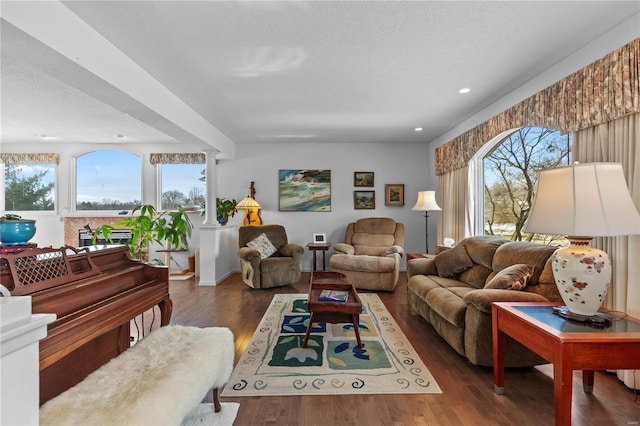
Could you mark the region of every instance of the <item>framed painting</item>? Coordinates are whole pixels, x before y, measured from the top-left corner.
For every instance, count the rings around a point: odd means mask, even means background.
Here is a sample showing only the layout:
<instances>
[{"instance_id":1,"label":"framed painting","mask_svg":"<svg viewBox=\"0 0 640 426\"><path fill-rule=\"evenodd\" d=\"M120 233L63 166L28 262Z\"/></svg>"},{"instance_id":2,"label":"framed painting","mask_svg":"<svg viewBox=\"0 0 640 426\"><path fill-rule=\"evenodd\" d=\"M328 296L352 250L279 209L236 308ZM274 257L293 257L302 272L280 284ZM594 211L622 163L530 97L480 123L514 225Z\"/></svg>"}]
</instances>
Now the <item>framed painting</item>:
<instances>
[{"instance_id":1,"label":"framed painting","mask_svg":"<svg viewBox=\"0 0 640 426\"><path fill-rule=\"evenodd\" d=\"M404 184L385 184L385 205L390 206L404 206Z\"/></svg>"},{"instance_id":2,"label":"framed painting","mask_svg":"<svg viewBox=\"0 0 640 426\"><path fill-rule=\"evenodd\" d=\"M331 211L331 170L288 169L283 170L279 170L279 211L296 211L327 212Z\"/></svg>"},{"instance_id":3,"label":"framed painting","mask_svg":"<svg viewBox=\"0 0 640 426\"><path fill-rule=\"evenodd\" d=\"M354 209L375 209L375 191L354 191Z\"/></svg>"},{"instance_id":4,"label":"framed painting","mask_svg":"<svg viewBox=\"0 0 640 426\"><path fill-rule=\"evenodd\" d=\"M374 172L354 172L354 187L374 187Z\"/></svg>"}]
</instances>

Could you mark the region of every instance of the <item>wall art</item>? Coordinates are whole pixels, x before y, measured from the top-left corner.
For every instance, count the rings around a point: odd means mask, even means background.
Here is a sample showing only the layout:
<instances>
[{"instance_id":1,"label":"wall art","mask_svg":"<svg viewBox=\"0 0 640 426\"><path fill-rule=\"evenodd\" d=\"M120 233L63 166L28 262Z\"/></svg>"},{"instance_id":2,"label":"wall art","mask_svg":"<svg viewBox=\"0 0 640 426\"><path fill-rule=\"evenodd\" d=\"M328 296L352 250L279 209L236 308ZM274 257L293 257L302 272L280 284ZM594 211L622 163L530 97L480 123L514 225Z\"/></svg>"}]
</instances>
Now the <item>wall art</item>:
<instances>
[{"instance_id":1,"label":"wall art","mask_svg":"<svg viewBox=\"0 0 640 426\"><path fill-rule=\"evenodd\" d=\"M354 186L359 187L374 187L374 172L354 172Z\"/></svg>"},{"instance_id":2,"label":"wall art","mask_svg":"<svg viewBox=\"0 0 640 426\"><path fill-rule=\"evenodd\" d=\"M404 184L385 184L385 205L390 206L404 206Z\"/></svg>"},{"instance_id":3,"label":"wall art","mask_svg":"<svg viewBox=\"0 0 640 426\"><path fill-rule=\"evenodd\" d=\"M303 211L326 212L331 211L331 170L289 169L284 170L279 170L279 211Z\"/></svg>"},{"instance_id":4,"label":"wall art","mask_svg":"<svg viewBox=\"0 0 640 426\"><path fill-rule=\"evenodd\" d=\"M354 209L375 209L375 191L354 191Z\"/></svg>"}]
</instances>

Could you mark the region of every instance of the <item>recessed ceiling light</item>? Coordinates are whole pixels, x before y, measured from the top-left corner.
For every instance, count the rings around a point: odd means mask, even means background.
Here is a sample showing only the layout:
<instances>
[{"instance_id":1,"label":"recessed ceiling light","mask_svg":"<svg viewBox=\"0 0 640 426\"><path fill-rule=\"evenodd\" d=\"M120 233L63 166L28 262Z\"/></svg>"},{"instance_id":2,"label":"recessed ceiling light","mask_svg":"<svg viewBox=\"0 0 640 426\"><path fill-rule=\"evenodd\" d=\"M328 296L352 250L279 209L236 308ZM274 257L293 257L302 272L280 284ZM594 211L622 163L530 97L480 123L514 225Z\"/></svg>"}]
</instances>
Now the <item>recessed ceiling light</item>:
<instances>
[{"instance_id":1,"label":"recessed ceiling light","mask_svg":"<svg viewBox=\"0 0 640 426\"><path fill-rule=\"evenodd\" d=\"M45 135L47 134L44 134L40 135L40 137L42 140L49 140L56 139L56 137L55 136Z\"/></svg>"},{"instance_id":2,"label":"recessed ceiling light","mask_svg":"<svg viewBox=\"0 0 640 426\"><path fill-rule=\"evenodd\" d=\"M126 138L126 136L121 134L117 134L114 136L118 139L122 139Z\"/></svg>"},{"instance_id":3,"label":"recessed ceiling light","mask_svg":"<svg viewBox=\"0 0 640 426\"><path fill-rule=\"evenodd\" d=\"M423 131L423 128L421 127L417 127L413 129L415 130L413 131L419 132Z\"/></svg>"},{"instance_id":4,"label":"recessed ceiling light","mask_svg":"<svg viewBox=\"0 0 640 426\"><path fill-rule=\"evenodd\" d=\"M472 89L466 87L459 90L460 95L461 94L465 94L470 92L471 90Z\"/></svg>"}]
</instances>

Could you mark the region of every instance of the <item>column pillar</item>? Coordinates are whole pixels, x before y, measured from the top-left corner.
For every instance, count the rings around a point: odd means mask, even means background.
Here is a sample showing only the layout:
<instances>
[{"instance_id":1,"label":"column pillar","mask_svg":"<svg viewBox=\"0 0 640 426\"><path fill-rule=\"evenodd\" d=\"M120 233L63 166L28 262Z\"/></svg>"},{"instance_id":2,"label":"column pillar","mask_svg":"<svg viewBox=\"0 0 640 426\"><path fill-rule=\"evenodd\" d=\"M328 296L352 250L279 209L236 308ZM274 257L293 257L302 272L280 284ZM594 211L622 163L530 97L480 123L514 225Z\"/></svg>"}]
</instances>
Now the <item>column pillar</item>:
<instances>
[{"instance_id":1,"label":"column pillar","mask_svg":"<svg viewBox=\"0 0 640 426\"><path fill-rule=\"evenodd\" d=\"M205 150L206 162L205 172L206 206L205 217L203 223L205 225L214 225L217 223L216 218L216 200L217 196L216 189L216 155L220 152L216 150ZM202 253L202 247L201 249L201 255Z\"/></svg>"},{"instance_id":2,"label":"column pillar","mask_svg":"<svg viewBox=\"0 0 640 426\"><path fill-rule=\"evenodd\" d=\"M200 228L200 269L199 286L205 286L216 285L216 261L217 237L219 225L216 219L216 155L219 151L213 149L204 151L206 157L205 178L205 187L206 207L204 221Z\"/></svg>"}]
</instances>

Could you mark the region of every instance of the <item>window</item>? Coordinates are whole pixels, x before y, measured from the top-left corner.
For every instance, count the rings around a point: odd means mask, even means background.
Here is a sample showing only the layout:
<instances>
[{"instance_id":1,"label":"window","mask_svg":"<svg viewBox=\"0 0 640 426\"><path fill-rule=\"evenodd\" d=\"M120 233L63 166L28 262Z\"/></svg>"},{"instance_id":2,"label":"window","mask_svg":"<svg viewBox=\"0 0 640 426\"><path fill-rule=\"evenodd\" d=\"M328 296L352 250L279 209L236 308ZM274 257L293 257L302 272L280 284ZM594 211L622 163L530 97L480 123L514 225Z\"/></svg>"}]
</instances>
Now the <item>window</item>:
<instances>
[{"instance_id":1,"label":"window","mask_svg":"<svg viewBox=\"0 0 640 426\"><path fill-rule=\"evenodd\" d=\"M124 151L112 150L102 150L87 153L76 158L76 209L85 211L90 210L131 210L141 204L142 195L141 160L139 156Z\"/></svg>"},{"instance_id":2,"label":"window","mask_svg":"<svg viewBox=\"0 0 640 426\"><path fill-rule=\"evenodd\" d=\"M55 164L25 163L4 163L4 211L53 211L55 207Z\"/></svg>"},{"instance_id":3,"label":"window","mask_svg":"<svg viewBox=\"0 0 640 426\"><path fill-rule=\"evenodd\" d=\"M490 152L483 157L483 189L484 201L480 206L484 208L483 223L484 234L497 235L513 240L536 240L546 243L557 237L524 234L523 228L527 220L534 197L538 174L543 169L559 167L569 164L571 145L570 134L562 135L557 130L535 127L525 127L511 133L493 145Z\"/></svg>"},{"instance_id":4,"label":"window","mask_svg":"<svg viewBox=\"0 0 640 426\"><path fill-rule=\"evenodd\" d=\"M179 207L194 206L200 208L205 199L205 164L160 164L161 182L161 210L175 210Z\"/></svg>"}]
</instances>

